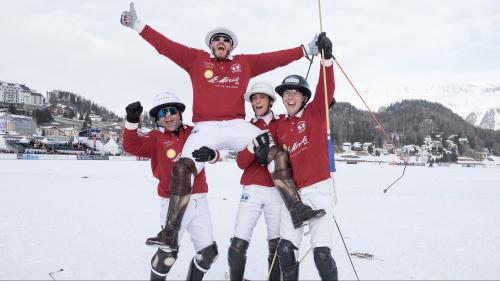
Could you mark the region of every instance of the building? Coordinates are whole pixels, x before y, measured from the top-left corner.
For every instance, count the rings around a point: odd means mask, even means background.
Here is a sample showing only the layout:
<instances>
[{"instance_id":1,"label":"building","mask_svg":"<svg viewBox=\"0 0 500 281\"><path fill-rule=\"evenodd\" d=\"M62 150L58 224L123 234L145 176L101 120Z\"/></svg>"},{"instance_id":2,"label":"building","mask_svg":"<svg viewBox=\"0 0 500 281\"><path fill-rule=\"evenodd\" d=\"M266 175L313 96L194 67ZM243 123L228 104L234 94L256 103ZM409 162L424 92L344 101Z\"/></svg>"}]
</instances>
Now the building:
<instances>
[{"instance_id":1,"label":"building","mask_svg":"<svg viewBox=\"0 0 500 281\"><path fill-rule=\"evenodd\" d=\"M4 131L15 132L22 134L31 135L36 133L36 122L30 117L25 116L15 115L5 112L0 112L0 131Z\"/></svg>"},{"instance_id":2,"label":"building","mask_svg":"<svg viewBox=\"0 0 500 281\"><path fill-rule=\"evenodd\" d=\"M47 103L46 98L41 94L31 89L23 84L10 83L6 82L0 81L0 107L7 108L11 106L15 106L16 110L24 112L26 114L30 114L36 109L40 109L44 107Z\"/></svg>"},{"instance_id":3,"label":"building","mask_svg":"<svg viewBox=\"0 0 500 281\"><path fill-rule=\"evenodd\" d=\"M74 137L74 138L78 137L79 133L79 130L77 129L73 126L74 127L62 128L62 130L66 136L70 137Z\"/></svg>"},{"instance_id":4,"label":"building","mask_svg":"<svg viewBox=\"0 0 500 281\"><path fill-rule=\"evenodd\" d=\"M43 132L43 136L65 136L65 132L62 130L54 126L45 126L47 127L42 127Z\"/></svg>"},{"instance_id":5,"label":"building","mask_svg":"<svg viewBox=\"0 0 500 281\"><path fill-rule=\"evenodd\" d=\"M52 105L49 107L52 115L55 116L74 117L76 114L73 108L70 107L62 104L57 103L59 104L53 105Z\"/></svg>"}]
</instances>

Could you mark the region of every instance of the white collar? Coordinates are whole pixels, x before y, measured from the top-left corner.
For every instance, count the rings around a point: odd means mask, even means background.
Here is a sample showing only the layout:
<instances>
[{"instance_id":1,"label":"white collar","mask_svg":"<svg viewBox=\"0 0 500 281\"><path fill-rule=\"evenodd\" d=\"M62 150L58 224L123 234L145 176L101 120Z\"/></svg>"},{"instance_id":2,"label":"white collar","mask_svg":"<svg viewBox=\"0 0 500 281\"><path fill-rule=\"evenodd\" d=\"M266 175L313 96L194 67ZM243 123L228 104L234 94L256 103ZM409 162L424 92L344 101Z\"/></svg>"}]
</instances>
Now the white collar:
<instances>
[{"instance_id":1,"label":"white collar","mask_svg":"<svg viewBox=\"0 0 500 281\"><path fill-rule=\"evenodd\" d=\"M259 120L262 119L266 124L267 125L274 119L279 119L279 116L275 114L271 109L270 112L264 116L263 117L257 116L253 117L251 121L253 122L251 123L255 123Z\"/></svg>"},{"instance_id":2,"label":"white collar","mask_svg":"<svg viewBox=\"0 0 500 281\"><path fill-rule=\"evenodd\" d=\"M234 58L232 54L230 53L228 57L227 56L227 60L232 60ZM210 52L210 58L212 59L216 59L216 58L212 52Z\"/></svg>"},{"instance_id":3,"label":"white collar","mask_svg":"<svg viewBox=\"0 0 500 281\"><path fill-rule=\"evenodd\" d=\"M294 117L298 118L302 118L301 117L303 113L305 108L304 108L301 110L296 114L295 115ZM285 118L290 118L290 117L288 113L286 113L285 116Z\"/></svg>"}]
</instances>

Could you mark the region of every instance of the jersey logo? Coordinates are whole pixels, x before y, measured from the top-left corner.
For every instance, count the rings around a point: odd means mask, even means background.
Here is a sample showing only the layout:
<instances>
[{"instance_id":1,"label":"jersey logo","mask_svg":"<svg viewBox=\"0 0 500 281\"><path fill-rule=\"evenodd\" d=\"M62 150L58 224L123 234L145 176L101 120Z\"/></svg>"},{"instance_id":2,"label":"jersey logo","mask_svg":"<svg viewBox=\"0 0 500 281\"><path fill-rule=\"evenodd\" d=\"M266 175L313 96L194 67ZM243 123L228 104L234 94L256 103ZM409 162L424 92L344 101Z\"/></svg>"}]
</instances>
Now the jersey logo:
<instances>
[{"instance_id":1,"label":"jersey logo","mask_svg":"<svg viewBox=\"0 0 500 281\"><path fill-rule=\"evenodd\" d=\"M234 63L236 64L231 65L230 70L231 68L232 73L241 72L241 65L238 63Z\"/></svg>"},{"instance_id":2,"label":"jersey logo","mask_svg":"<svg viewBox=\"0 0 500 281\"><path fill-rule=\"evenodd\" d=\"M206 71L205 69L204 76L207 80L208 79L212 78L214 74L212 70L211 69L207 69Z\"/></svg>"},{"instance_id":3,"label":"jersey logo","mask_svg":"<svg viewBox=\"0 0 500 281\"><path fill-rule=\"evenodd\" d=\"M249 200L250 196L248 193L242 193L241 198L241 200L239 201L243 202L247 202Z\"/></svg>"},{"instance_id":4,"label":"jersey logo","mask_svg":"<svg viewBox=\"0 0 500 281\"><path fill-rule=\"evenodd\" d=\"M295 152L300 148L307 145L309 143L307 137L307 135L305 135L301 141L295 142L293 144L289 149L290 154L294 153Z\"/></svg>"},{"instance_id":5,"label":"jersey logo","mask_svg":"<svg viewBox=\"0 0 500 281\"><path fill-rule=\"evenodd\" d=\"M239 83L240 77L231 78L226 76L223 77L215 76L214 77L208 80L207 79L208 83L212 84L217 87L230 88L237 88L239 87Z\"/></svg>"},{"instance_id":6,"label":"jersey logo","mask_svg":"<svg viewBox=\"0 0 500 281\"><path fill-rule=\"evenodd\" d=\"M306 129L306 122L304 121L300 121L297 125L297 129L299 133L303 133Z\"/></svg>"},{"instance_id":7,"label":"jersey logo","mask_svg":"<svg viewBox=\"0 0 500 281\"><path fill-rule=\"evenodd\" d=\"M168 149L166 153L167 157L170 159L174 158L177 154L175 150L173 149Z\"/></svg>"}]
</instances>

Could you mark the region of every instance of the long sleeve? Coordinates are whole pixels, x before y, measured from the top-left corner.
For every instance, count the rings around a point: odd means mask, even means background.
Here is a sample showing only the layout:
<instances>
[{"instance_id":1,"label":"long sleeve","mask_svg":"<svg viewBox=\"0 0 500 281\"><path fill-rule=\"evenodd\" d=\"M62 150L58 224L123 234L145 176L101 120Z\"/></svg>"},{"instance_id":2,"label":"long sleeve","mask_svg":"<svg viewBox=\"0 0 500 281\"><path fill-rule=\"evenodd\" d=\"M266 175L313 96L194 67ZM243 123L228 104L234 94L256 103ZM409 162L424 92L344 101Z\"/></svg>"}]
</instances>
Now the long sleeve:
<instances>
[{"instance_id":1,"label":"long sleeve","mask_svg":"<svg viewBox=\"0 0 500 281\"><path fill-rule=\"evenodd\" d=\"M251 69L251 73L252 77L254 77L282 66L288 65L290 63L303 57L304 55L303 50L301 46L295 48L259 54L244 55L246 56Z\"/></svg>"},{"instance_id":2,"label":"long sleeve","mask_svg":"<svg viewBox=\"0 0 500 281\"><path fill-rule=\"evenodd\" d=\"M171 60L182 68L189 72L191 68L192 64L195 60L198 54L204 51L185 46L170 39L158 32L148 25L146 25L139 35L142 37L149 43L161 54L165 56Z\"/></svg>"},{"instance_id":3,"label":"long sleeve","mask_svg":"<svg viewBox=\"0 0 500 281\"><path fill-rule=\"evenodd\" d=\"M238 152L236 160L237 162L238 167L243 170L252 165L256 160L255 156L245 148L242 151Z\"/></svg>"},{"instance_id":4,"label":"long sleeve","mask_svg":"<svg viewBox=\"0 0 500 281\"><path fill-rule=\"evenodd\" d=\"M139 136L136 129L131 130L124 128L123 131L123 147L125 151L133 155L142 157L146 157L150 158L153 156L154 146L154 135L150 133L143 137Z\"/></svg>"},{"instance_id":5,"label":"long sleeve","mask_svg":"<svg viewBox=\"0 0 500 281\"><path fill-rule=\"evenodd\" d=\"M317 84L315 93L314 98L310 105L311 109L325 119L326 114L325 109L325 97L324 84L323 65L320 65L320 72L318 84ZM328 101L327 106L329 106L333 99L335 87L334 75L333 66L333 60L327 60L325 64L327 91L327 95Z\"/></svg>"}]
</instances>

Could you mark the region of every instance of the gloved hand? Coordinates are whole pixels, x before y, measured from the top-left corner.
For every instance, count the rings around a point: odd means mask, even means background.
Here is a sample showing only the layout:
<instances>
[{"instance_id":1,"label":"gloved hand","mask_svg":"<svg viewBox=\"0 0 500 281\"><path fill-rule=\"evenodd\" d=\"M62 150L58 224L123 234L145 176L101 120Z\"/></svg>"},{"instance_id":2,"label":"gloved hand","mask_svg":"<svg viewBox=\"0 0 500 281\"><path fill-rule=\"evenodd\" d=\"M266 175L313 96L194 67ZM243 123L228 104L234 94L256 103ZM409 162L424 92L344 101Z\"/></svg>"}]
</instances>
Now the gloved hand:
<instances>
[{"instance_id":1,"label":"gloved hand","mask_svg":"<svg viewBox=\"0 0 500 281\"><path fill-rule=\"evenodd\" d=\"M268 153L270 146L274 145L274 142L271 135L270 136L269 132L265 131L252 140L251 146L254 154L258 163L262 165L267 165L268 163L267 159Z\"/></svg>"},{"instance_id":2,"label":"gloved hand","mask_svg":"<svg viewBox=\"0 0 500 281\"><path fill-rule=\"evenodd\" d=\"M268 160L269 148L270 148L269 144L266 144L255 147L254 154L256 158L257 162L263 166L267 166L268 164Z\"/></svg>"},{"instance_id":3,"label":"gloved hand","mask_svg":"<svg viewBox=\"0 0 500 281\"><path fill-rule=\"evenodd\" d=\"M209 162L214 160L216 156L216 154L215 150L205 146L204 146L199 149L195 150L192 152L192 156L194 157L196 162Z\"/></svg>"},{"instance_id":4,"label":"gloved hand","mask_svg":"<svg viewBox=\"0 0 500 281\"><path fill-rule=\"evenodd\" d=\"M142 30L143 26L138 19L133 2L131 2L129 11L126 11L122 12L120 19L121 24L128 27L136 30L139 32Z\"/></svg>"},{"instance_id":5,"label":"gloved hand","mask_svg":"<svg viewBox=\"0 0 500 281\"><path fill-rule=\"evenodd\" d=\"M132 123L139 123L140 119L140 115L142 114L143 108L140 102L138 101L128 105L126 108L126 114L127 112L126 118L127 122Z\"/></svg>"},{"instance_id":6,"label":"gloved hand","mask_svg":"<svg viewBox=\"0 0 500 281\"><path fill-rule=\"evenodd\" d=\"M324 59L329 59L333 58L332 49L332 44L331 40L327 37L325 32L322 32L318 37L317 46L318 44L319 53L325 52L324 53Z\"/></svg>"},{"instance_id":7,"label":"gloved hand","mask_svg":"<svg viewBox=\"0 0 500 281\"><path fill-rule=\"evenodd\" d=\"M312 55L315 56L319 54L318 45L317 46L318 39L318 35L316 34L313 38L311 42L307 44L307 49L308 55Z\"/></svg>"}]
</instances>

